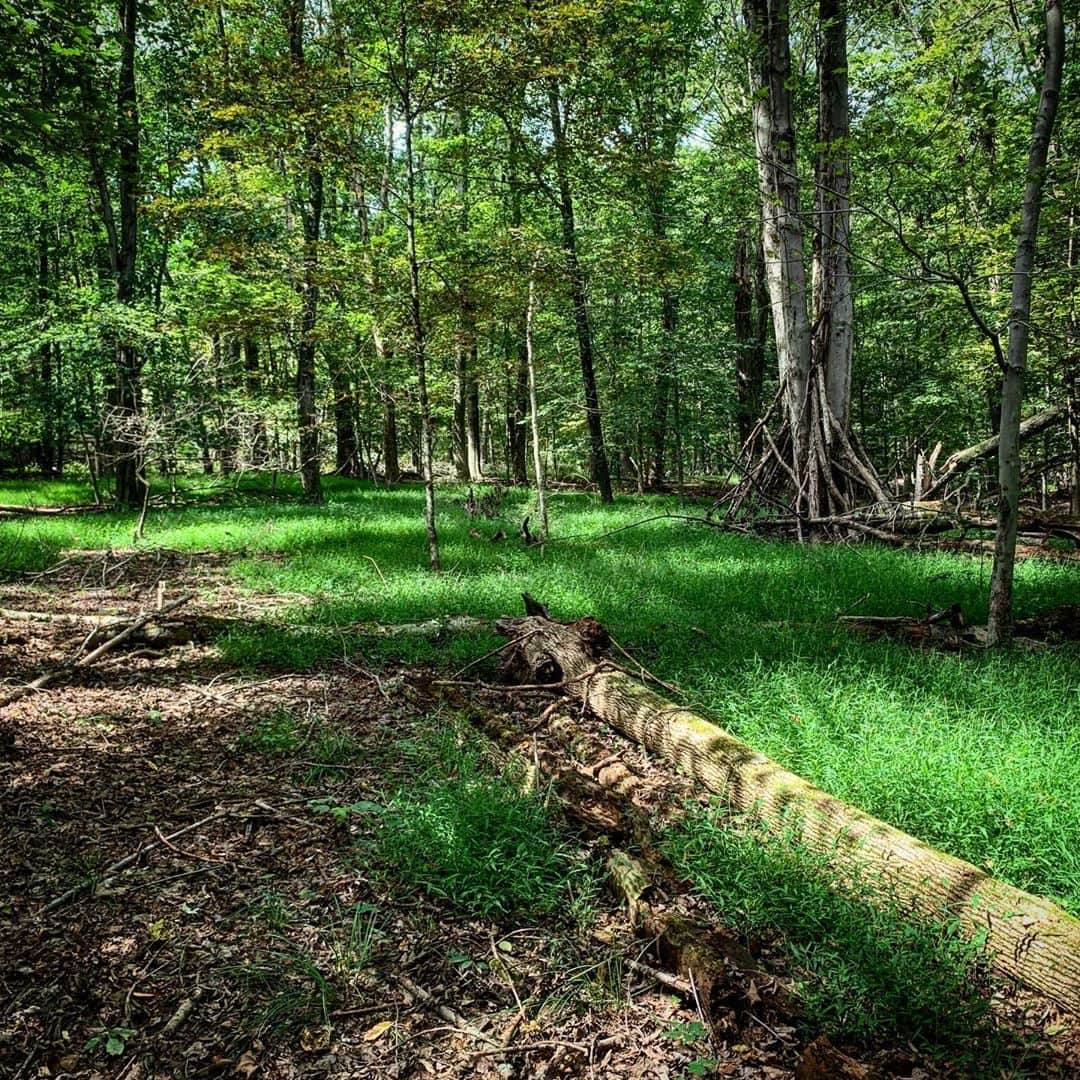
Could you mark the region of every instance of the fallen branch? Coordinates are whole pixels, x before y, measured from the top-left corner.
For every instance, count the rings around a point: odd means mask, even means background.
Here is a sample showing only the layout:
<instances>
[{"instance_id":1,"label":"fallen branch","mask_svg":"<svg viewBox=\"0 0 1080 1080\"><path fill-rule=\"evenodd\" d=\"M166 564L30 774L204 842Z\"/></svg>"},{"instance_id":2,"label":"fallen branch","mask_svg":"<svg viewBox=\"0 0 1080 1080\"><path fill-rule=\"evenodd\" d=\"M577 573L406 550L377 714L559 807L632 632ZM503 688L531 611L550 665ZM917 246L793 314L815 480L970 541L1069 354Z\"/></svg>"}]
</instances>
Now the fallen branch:
<instances>
[{"instance_id":1,"label":"fallen branch","mask_svg":"<svg viewBox=\"0 0 1080 1080\"><path fill-rule=\"evenodd\" d=\"M1000 438L996 435L954 453L945 461L942 472L926 491L923 498L929 498L936 493L941 491L954 476L980 461L986 460L996 454ZM1018 439L1022 442L1065 419L1068 412L1066 404L1052 406L1020 423Z\"/></svg>"},{"instance_id":2,"label":"fallen branch","mask_svg":"<svg viewBox=\"0 0 1080 1080\"><path fill-rule=\"evenodd\" d=\"M815 787L704 718L665 699L621 671L601 670L587 679L578 678L597 665L595 620L570 625L534 618L500 619L498 632L516 636L535 631L522 646L522 657L532 670L557 668L574 694L611 727L681 767L692 779L724 797L736 811L754 814L775 827L795 827L807 849L828 855L844 870L861 876L869 869L882 877L884 886L899 899L931 918L956 917L970 934L984 933L996 969L1039 991L1069 1010L1080 1012L1080 922L1053 903L996 880L972 864L939 851Z\"/></svg>"},{"instance_id":3,"label":"fallen branch","mask_svg":"<svg viewBox=\"0 0 1080 1080\"><path fill-rule=\"evenodd\" d=\"M95 883L91 878L73 887L50 902L42 908L39 917L43 916L64 906L69 902L94 887L109 887L117 874L138 862L142 856L158 847L168 845L177 838L205 825L225 817L232 813L232 809L222 809L163 837L158 831L159 839L150 841L139 846L135 851L108 865L101 880Z\"/></svg>"},{"instance_id":4,"label":"fallen branch","mask_svg":"<svg viewBox=\"0 0 1080 1080\"><path fill-rule=\"evenodd\" d=\"M157 611L147 612L130 622L121 630L89 653L60 668L44 674L31 682L16 688L0 699L0 708L5 707L26 696L44 688L72 671L87 668L130 637L148 623L163 616L185 604L195 597L193 593L189 593Z\"/></svg>"},{"instance_id":5,"label":"fallen branch","mask_svg":"<svg viewBox=\"0 0 1080 1080\"><path fill-rule=\"evenodd\" d=\"M397 980L402 989L411 997L424 1003L443 1019L465 1033L492 1046L497 1054L504 1049L498 1042L483 1032L450 1006L437 1001L431 993L403 974L399 974Z\"/></svg>"}]
</instances>

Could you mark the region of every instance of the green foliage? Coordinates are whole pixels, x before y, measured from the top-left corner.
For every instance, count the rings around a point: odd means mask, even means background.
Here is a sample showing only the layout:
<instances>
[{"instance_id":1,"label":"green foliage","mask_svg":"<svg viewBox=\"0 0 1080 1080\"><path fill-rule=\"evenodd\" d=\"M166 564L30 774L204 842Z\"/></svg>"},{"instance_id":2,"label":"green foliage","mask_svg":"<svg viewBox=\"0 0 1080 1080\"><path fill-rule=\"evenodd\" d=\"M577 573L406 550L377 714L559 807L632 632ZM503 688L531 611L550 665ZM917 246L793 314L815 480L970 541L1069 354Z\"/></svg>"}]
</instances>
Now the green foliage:
<instances>
[{"instance_id":1,"label":"green foliage","mask_svg":"<svg viewBox=\"0 0 1080 1080\"><path fill-rule=\"evenodd\" d=\"M304 749L305 756L311 762L303 781L308 784L339 781L348 777L349 773L348 767L362 757L362 746L347 732L332 729L328 724L324 723Z\"/></svg>"},{"instance_id":2,"label":"green foliage","mask_svg":"<svg viewBox=\"0 0 1080 1080\"><path fill-rule=\"evenodd\" d=\"M124 1053L128 1043L137 1033L135 1029L124 1027L112 1027L92 1036L86 1041L85 1048L87 1052L102 1050L110 1056L118 1056Z\"/></svg>"},{"instance_id":3,"label":"green foliage","mask_svg":"<svg viewBox=\"0 0 1080 1080\"><path fill-rule=\"evenodd\" d=\"M523 791L514 776L491 774L475 750L451 737L442 739L439 758L416 784L398 792L383 814L375 848L376 854L404 887L417 888L444 899L467 914L480 918L549 915L572 910L583 917L596 882L561 836L538 793Z\"/></svg>"},{"instance_id":4,"label":"green foliage","mask_svg":"<svg viewBox=\"0 0 1080 1080\"><path fill-rule=\"evenodd\" d=\"M270 715L256 722L249 731L240 736L237 743L239 749L259 752L273 756L284 756L290 754L299 747L301 741L294 716L287 709L279 709Z\"/></svg>"},{"instance_id":5,"label":"green foliage","mask_svg":"<svg viewBox=\"0 0 1080 1080\"><path fill-rule=\"evenodd\" d=\"M925 1047L948 1051L977 1046L989 1036L990 1013L980 974L985 965L981 942L965 942L956 924L926 922L891 896L887 883L869 878L842 878L825 857L812 854L788 836L774 836L749 821L730 821L715 812L690 816L665 838L664 849L675 865L716 908L724 922L751 936L776 931L800 971L797 991L811 1027L833 1035L866 1040L881 1034L895 1035Z\"/></svg>"},{"instance_id":6,"label":"green foliage","mask_svg":"<svg viewBox=\"0 0 1080 1080\"><path fill-rule=\"evenodd\" d=\"M335 986L309 955L283 942L280 948L262 951L240 964L231 966L226 969L243 994L248 1012L247 1027L251 1034L295 1034L307 1026L329 1024L330 1010L336 996Z\"/></svg>"}]
</instances>

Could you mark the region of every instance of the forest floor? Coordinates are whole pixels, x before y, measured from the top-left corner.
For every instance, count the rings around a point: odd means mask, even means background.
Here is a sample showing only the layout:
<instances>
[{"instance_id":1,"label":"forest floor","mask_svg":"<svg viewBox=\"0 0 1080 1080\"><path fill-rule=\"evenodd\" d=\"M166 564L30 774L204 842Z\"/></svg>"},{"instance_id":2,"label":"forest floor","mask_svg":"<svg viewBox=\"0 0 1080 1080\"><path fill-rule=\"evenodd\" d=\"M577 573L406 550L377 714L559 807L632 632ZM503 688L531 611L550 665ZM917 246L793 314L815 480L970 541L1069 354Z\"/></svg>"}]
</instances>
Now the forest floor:
<instances>
[{"instance_id":1,"label":"forest floor","mask_svg":"<svg viewBox=\"0 0 1080 1080\"><path fill-rule=\"evenodd\" d=\"M579 883L580 903L536 913L469 911L398 872L377 836L396 793L438 774L437 734L493 713L526 731L548 701L438 682L492 647L490 638L380 639L341 632L358 617L390 623L453 611L488 616L516 611L524 587L575 614L594 611L655 669L704 695L711 687L693 663L671 671L677 649L716 653L740 667L741 708L776 716L777 685L769 661L785 635L784 715L824 716L894 645L827 635L834 686L809 693L823 633L815 618L768 618L772 590L790 590L800 570L777 558L755 566L749 547L728 548L718 572L697 534L675 547L643 529L619 566L587 547L575 577L568 557L476 542L462 521L448 528L449 571L433 592L399 530L401 507L365 493L375 515L325 511L324 528L309 530L307 508L258 505L172 513L142 546L130 548L130 521L97 514L49 524L31 561L24 554L35 525L7 537L15 574L0 589L4 609L124 614L153 606L160 581L167 600L195 590L188 613L253 621L216 642L186 644L151 655L125 650L3 710L0 879L0 1070L15 1076L502 1076L954 1077L981 1074L974 1059L960 1065L894 1036L841 1045L848 1057L835 1056L788 992L798 974L778 940L757 939L752 962L734 937L711 1001L722 1003L722 1025L703 1023L702 1004L634 964L664 968L614 897ZM908 711L918 712L966 662L976 690L957 688L958 710L1021 669L1020 697L1002 719L1049 723L1039 709L1070 679L1052 650L1004 663L925 657L905 648L891 691L878 681L869 690L884 699L924 680ZM1001 988L994 1011L1039 1043L998 1051L983 1076L1080 1076L1080 1034L1052 1008ZM15 685L63 663L85 635L81 627L11 618L0 622L4 680ZM620 743L593 770L617 756L643 783L635 797L654 821L691 797L680 777ZM882 580L886 599L939 591L943 566L954 596L975 601L960 556ZM557 827L576 863L601 867L608 849L603 832L560 820ZM692 597L708 573L718 577L737 609L756 588L757 618L732 636L732 610L709 614L716 595ZM1056 569L1022 570L1029 601L1073 599ZM1059 882L1070 883L1067 793L1058 795ZM702 899L668 880L660 902L692 914L710 914ZM838 591L871 586L894 554L864 549L861 578ZM567 760L571 751L541 728L533 752ZM663 612L681 620L664 633L653 589L667 589ZM820 608L835 612L838 595L817 578ZM620 523L576 508L594 533ZM1067 722L1078 706L1064 693L1058 711ZM138 854L132 865L112 873L113 862ZM846 700L837 724L862 706ZM494 660L473 670L494 679ZM844 656L864 658L845 675ZM808 555L827 568L833 553ZM634 581L618 577L637 561Z\"/></svg>"}]
</instances>

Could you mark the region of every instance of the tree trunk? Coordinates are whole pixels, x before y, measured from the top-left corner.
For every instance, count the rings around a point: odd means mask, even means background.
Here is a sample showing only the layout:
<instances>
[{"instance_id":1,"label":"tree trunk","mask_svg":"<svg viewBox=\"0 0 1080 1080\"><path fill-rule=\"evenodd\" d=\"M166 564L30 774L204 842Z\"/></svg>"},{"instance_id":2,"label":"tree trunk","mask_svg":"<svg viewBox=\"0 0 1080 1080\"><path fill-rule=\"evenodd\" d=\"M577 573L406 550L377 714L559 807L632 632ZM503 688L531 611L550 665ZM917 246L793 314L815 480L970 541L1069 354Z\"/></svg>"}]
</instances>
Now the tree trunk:
<instances>
[{"instance_id":1,"label":"tree trunk","mask_svg":"<svg viewBox=\"0 0 1080 1080\"><path fill-rule=\"evenodd\" d=\"M568 170L568 151L558 85L552 78L547 86L556 164L563 250L567 265L583 381L587 421L590 437L590 477L598 487L602 503L612 503L613 496L594 367L593 346L584 276L578 257L574 209Z\"/></svg>"},{"instance_id":2,"label":"tree trunk","mask_svg":"<svg viewBox=\"0 0 1080 1080\"><path fill-rule=\"evenodd\" d=\"M740 488L761 489L778 478L793 490L792 508L801 519L820 519L848 510L863 491L876 502L890 501L866 455L854 446L848 432L852 312L848 258L846 26L842 0L820 0L825 27L823 47L819 56L821 131L828 136L817 162L817 234L815 238L816 319L812 330L808 316L795 139L787 0L744 0L746 23L758 40L757 61L751 67L751 85L763 223L763 250L779 363L780 389L784 425L762 461L750 471Z\"/></svg>"},{"instance_id":3,"label":"tree trunk","mask_svg":"<svg viewBox=\"0 0 1080 1080\"><path fill-rule=\"evenodd\" d=\"M321 454L316 402L316 348L315 335L320 294L318 271L324 187L318 132L313 119L308 118L303 125L306 193L299 199L303 230L303 270L298 289L301 299L301 331L297 351L296 389L301 481L305 498L315 504L323 502L321 479ZM287 10L290 56L296 77L302 82L305 75L304 32L306 0L292 0Z\"/></svg>"},{"instance_id":4,"label":"tree trunk","mask_svg":"<svg viewBox=\"0 0 1080 1080\"><path fill-rule=\"evenodd\" d=\"M528 303L520 318L513 321L516 331L516 369L513 375L508 374L508 453L510 460L510 473L513 484L524 487L528 484L526 424L530 409L528 363L529 348L526 339L528 331ZM521 199L521 187L518 177L516 143L512 138L507 153L509 169L508 183L510 190L510 226L515 232L521 229L522 222Z\"/></svg>"},{"instance_id":5,"label":"tree trunk","mask_svg":"<svg viewBox=\"0 0 1080 1080\"><path fill-rule=\"evenodd\" d=\"M658 491L663 487L666 477L667 417L675 379L675 335L677 330L678 298L669 286L665 285L661 287L661 332L659 360L651 421L652 464L651 475L651 486Z\"/></svg>"},{"instance_id":6,"label":"tree trunk","mask_svg":"<svg viewBox=\"0 0 1080 1080\"><path fill-rule=\"evenodd\" d=\"M400 456L398 440L396 401L393 388L389 382L383 382L380 386L380 396L383 408L382 439L383 471L386 484L396 484L400 479Z\"/></svg>"},{"instance_id":7,"label":"tree trunk","mask_svg":"<svg viewBox=\"0 0 1080 1080\"><path fill-rule=\"evenodd\" d=\"M334 398L335 434L335 464L338 475L349 477L361 476L363 472L360 462L356 426L356 406L351 384L339 357L331 356L330 361L331 386Z\"/></svg>"},{"instance_id":8,"label":"tree trunk","mask_svg":"<svg viewBox=\"0 0 1080 1080\"><path fill-rule=\"evenodd\" d=\"M425 496L425 522L431 571L440 572L440 556L436 522L434 478L433 427L428 394L426 344L421 305L421 291L416 229L416 183L413 144L413 129L416 116L413 111L410 59L408 48L408 26L402 18L399 29L400 86L404 135L406 175L406 227L410 288L409 310L412 333L413 356L417 377L420 419L421 456Z\"/></svg>"},{"instance_id":9,"label":"tree trunk","mask_svg":"<svg viewBox=\"0 0 1080 1080\"><path fill-rule=\"evenodd\" d=\"M732 277L735 290L734 303L734 324L736 343L736 379L739 408L738 423L740 445L745 447L762 409L761 399L764 374L764 351L753 316L754 291L746 230L741 230L736 250ZM747 451L752 454L755 448L747 446Z\"/></svg>"},{"instance_id":10,"label":"tree trunk","mask_svg":"<svg viewBox=\"0 0 1080 1080\"><path fill-rule=\"evenodd\" d=\"M748 27L759 40L757 62L750 65L755 142L763 217L763 246L766 277L772 308L785 415L794 446L793 460L796 483L802 486L809 458L810 424L808 389L811 364L811 331L808 317L798 174L796 165L794 120L791 93L792 77L789 38L788 0L745 0L744 11Z\"/></svg>"},{"instance_id":11,"label":"tree trunk","mask_svg":"<svg viewBox=\"0 0 1080 1080\"><path fill-rule=\"evenodd\" d=\"M535 371L534 338L533 332L536 308L535 284L540 252L536 253L530 273L524 337L529 406L538 512L541 538L547 540L549 528L546 495L546 481L542 457Z\"/></svg>"},{"instance_id":12,"label":"tree trunk","mask_svg":"<svg viewBox=\"0 0 1080 1080\"><path fill-rule=\"evenodd\" d=\"M119 154L119 232L115 255L116 298L119 305L126 307L133 305L136 290L137 224L139 169L139 125L135 64L138 6L137 0L120 0L121 50L116 131ZM110 404L111 408L112 446L115 465L115 499L122 505L135 508L143 502L144 450L139 412L139 362L134 343L126 340L123 331L117 344L115 372Z\"/></svg>"},{"instance_id":13,"label":"tree trunk","mask_svg":"<svg viewBox=\"0 0 1080 1080\"><path fill-rule=\"evenodd\" d=\"M260 411L261 373L258 344L253 338L247 337L243 342L245 389L250 418L250 464L257 469L266 465L268 457L267 437L265 421Z\"/></svg>"},{"instance_id":14,"label":"tree trunk","mask_svg":"<svg viewBox=\"0 0 1080 1080\"><path fill-rule=\"evenodd\" d=\"M1010 309L1008 350L1002 388L1002 410L999 442L998 495L998 516L990 591L987 644L991 646L1008 641L1012 635L1013 612L1012 598L1020 487L1020 418L1024 374L1026 368L1035 250L1048 150L1060 96L1065 40L1064 21L1058 0L1045 0L1046 56L1039 108L1031 140L1021 220L1014 263Z\"/></svg>"},{"instance_id":15,"label":"tree trunk","mask_svg":"<svg viewBox=\"0 0 1080 1080\"><path fill-rule=\"evenodd\" d=\"M60 470L57 449L57 397L54 382L56 375L54 368L54 343L47 340L39 348L39 367L41 414L41 428L38 449L39 466L43 476L58 475ZM48 327L51 317L52 282L51 277L50 243L48 217L48 194L44 178L40 207L41 219L38 224L38 306L43 329Z\"/></svg>"},{"instance_id":16,"label":"tree trunk","mask_svg":"<svg viewBox=\"0 0 1080 1080\"><path fill-rule=\"evenodd\" d=\"M972 935L984 934L994 967L1074 1011L1080 1011L1080 922L1054 904L992 878L974 865L939 851L811 785L704 718L665 699L620 670L604 669L601 645L607 638L595 620L587 619L569 626L540 617L499 620L496 630L515 639L536 681L559 682L612 728L657 753L727 801L736 812L753 814L777 830L794 830L808 850L828 856L841 872L880 877L883 888L882 902L899 901L931 919L956 920Z\"/></svg>"},{"instance_id":17,"label":"tree trunk","mask_svg":"<svg viewBox=\"0 0 1080 1080\"><path fill-rule=\"evenodd\" d=\"M845 432L849 425L854 312L850 265L849 126L845 0L819 0L820 40L817 59L819 90L818 157L816 165L813 285L814 307L814 358L822 371L825 384L825 400L833 418ZM826 423L824 434L830 446L833 440L834 425Z\"/></svg>"},{"instance_id":18,"label":"tree trunk","mask_svg":"<svg viewBox=\"0 0 1080 1080\"><path fill-rule=\"evenodd\" d=\"M512 372L508 372L508 440L509 470L512 484L525 487L528 483L526 422L529 414L528 347L525 339L527 331L524 322Z\"/></svg>"}]
</instances>

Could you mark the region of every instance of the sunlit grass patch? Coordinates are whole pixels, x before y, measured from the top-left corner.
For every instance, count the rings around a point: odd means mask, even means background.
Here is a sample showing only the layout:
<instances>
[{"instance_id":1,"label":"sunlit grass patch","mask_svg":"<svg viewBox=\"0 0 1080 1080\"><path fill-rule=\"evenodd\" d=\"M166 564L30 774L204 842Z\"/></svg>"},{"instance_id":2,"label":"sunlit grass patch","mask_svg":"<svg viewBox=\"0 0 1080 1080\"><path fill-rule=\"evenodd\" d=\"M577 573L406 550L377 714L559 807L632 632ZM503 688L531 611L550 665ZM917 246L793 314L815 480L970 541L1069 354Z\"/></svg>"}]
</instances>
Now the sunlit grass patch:
<instances>
[{"instance_id":1,"label":"sunlit grass patch","mask_svg":"<svg viewBox=\"0 0 1080 1080\"><path fill-rule=\"evenodd\" d=\"M714 905L725 923L749 936L778 933L797 971L796 991L811 1026L835 1036L864 1040L887 1033L939 1051L971 1050L988 1041L991 1033L989 1005L983 989L986 962L980 942L966 942L956 923L927 921L891 897L886 884L869 879L841 882L826 858L809 852L789 836L774 836L747 820L731 821L714 812L691 814L666 837L664 848L678 870Z\"/></svg>"}]
</instances>

